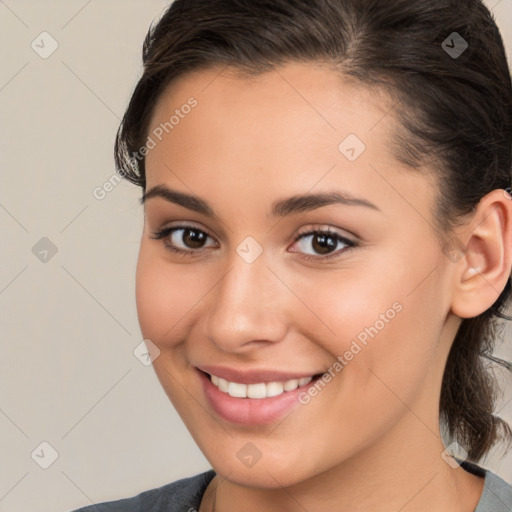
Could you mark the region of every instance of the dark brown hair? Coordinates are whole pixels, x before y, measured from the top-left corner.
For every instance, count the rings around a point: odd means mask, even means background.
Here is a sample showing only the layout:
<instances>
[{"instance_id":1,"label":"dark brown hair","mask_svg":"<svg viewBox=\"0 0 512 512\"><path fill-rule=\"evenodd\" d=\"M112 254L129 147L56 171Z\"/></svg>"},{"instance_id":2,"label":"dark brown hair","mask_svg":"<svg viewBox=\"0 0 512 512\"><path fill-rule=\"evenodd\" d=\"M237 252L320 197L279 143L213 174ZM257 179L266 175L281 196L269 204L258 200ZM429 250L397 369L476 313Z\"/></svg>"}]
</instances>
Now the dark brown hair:
<instances>
[{"instance_id":1,"label":"dark brown hair","mask_svg":"<svg viewBox=\"0 0 512 512\"><path fill-rule=\"evenodd\" d=\"M512 85L502 40L493 16L480 0L174 0L155 26L150 27L143 46L143 73L136 86L117 134L115 156L117 170L127 179L146 190L145 161L140 152L146 143L152 111L165 86L184 73L216 66L228 66L242 74L260 74L287 62L321 62L366 86L383 88L392 100L399 127L394 135L393 151L397 159L417 173L426 168L433 169L440 185L435 203L434 220L445 250L454 249L448 241L450 229L472 212L480 199L492 190L510 187L512 166ZM488 367L497 335L497 318L503 318L510 299L510 280L493 306L477 317L463 320L454 340L444 373L440 401L440 414L449 440L456 440L469 454L469 460L479 461L498 440L511 440L511 428L494 414L498 387ZM461 55L450 54L449 49L454 47L454 37L468 45Z\"/></svg>"}]
</instances>

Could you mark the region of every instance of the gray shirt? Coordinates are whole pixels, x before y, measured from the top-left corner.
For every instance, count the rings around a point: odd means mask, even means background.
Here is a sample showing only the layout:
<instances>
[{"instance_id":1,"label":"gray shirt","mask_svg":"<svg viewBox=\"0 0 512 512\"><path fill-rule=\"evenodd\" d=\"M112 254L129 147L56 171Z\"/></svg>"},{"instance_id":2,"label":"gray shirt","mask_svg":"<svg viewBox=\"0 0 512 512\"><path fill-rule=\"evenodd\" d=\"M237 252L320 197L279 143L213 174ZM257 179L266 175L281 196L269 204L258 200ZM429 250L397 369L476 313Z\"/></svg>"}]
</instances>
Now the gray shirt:
<instances>
[{"instance_id":1,"label":"gray shirt","mask_svg":"<svg viewBox=\"0 0 512 512\"><path fill-rule=\"evenodd\" d=\"M87 506L72 512L197 512L206 488L215 475L214 470L210 470L192 477L181 479L167 485L143 492L134 497ZM485 482L483 492L477 507L474 512L512 512L512 487L497 475L476 465L466 461L460 464L467 471L485 478Z\"/></svg>"}]
</instances>

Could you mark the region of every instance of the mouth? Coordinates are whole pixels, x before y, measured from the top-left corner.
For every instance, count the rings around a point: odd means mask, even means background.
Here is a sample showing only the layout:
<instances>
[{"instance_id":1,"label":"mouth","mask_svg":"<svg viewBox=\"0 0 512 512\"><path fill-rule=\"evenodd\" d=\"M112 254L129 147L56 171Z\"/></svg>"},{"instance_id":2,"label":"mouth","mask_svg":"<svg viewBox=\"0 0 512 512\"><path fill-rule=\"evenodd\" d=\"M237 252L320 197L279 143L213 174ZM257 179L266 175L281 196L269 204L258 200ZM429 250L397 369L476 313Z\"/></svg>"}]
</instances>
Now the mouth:
<instances>
[{"instance_id":1,"label":"mouth","mask_svg":"<svg viewBox=\"0 0 512 512\"><path fill-rule=\"evenodd\" d=\"M260 399L275 397L287 393L295 391L296 389L304 387L322 377L323 373L316 374L306 377L297 378L280 381L276 380L265 382L260 382L248 384L230 381L216 375L199 370L200 372L204 374L217 389L223 393L235 398Z\"/></svg>"},{"instance_id":2,"label":"mouth","mask_svg":"<svg viewBox=\"0 0 512 512\"><path fill-rule=\"evenodd\" d=\"M316 373L301 372L291 373L286 371L265 369L242 370L220 366L202 366L201 368L195 367L201 384L204 396L209 408L215 416L233 425L252 427L267 425L279 421L303 404L301 398L326 372Z\"/></svg>"}]
</instances>

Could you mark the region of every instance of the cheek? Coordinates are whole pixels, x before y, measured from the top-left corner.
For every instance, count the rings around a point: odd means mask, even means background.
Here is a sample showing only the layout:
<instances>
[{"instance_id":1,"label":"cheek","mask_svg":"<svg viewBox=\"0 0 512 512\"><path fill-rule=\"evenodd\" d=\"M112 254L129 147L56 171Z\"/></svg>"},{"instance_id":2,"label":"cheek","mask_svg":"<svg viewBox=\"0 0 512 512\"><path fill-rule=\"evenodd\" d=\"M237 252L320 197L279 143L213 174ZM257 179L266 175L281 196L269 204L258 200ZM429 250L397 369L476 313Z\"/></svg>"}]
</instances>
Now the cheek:
<instances>
[{"instance_id":1,"label":"cheek","mask_svg":"<svg viewBox=\"0 0 512 512\"><path fill-rule=\"evenodd\" d=\"M301 307L303 328L307 330L308 322L311 328L308 332L308 337L313 340L324 339L330 352L339 355L350 348L351 340L358 340L362 346L373 337L380 337L384 332L389 330L389 325L397 321L403 310L404 295L400 281L388 275L384 278L378 276L379 271L372 271L368 267L358 272L349 269L345 272L329 272L319 273L310 279L297 279L291 287L296 291L298 296L308 298L305 302L314 316L314 322L312 314L305 315Z\"/></svg>"},{"instance_id":2,"label":"cheek","mask_svg":"<svg viewBox=\"0 0 512 512\"><path fill-rule=\"evenodd\" d=\"M162 257L155 255L152 249L142 242L136 269L136 299L138 318L142 334L146 338L151 340L160 347L171 346L178 342L185 330L188 315L201 296L197 279L191 278L186 268L179 271Z\"/></svg>"},{"instance_id":3,"label":"cheek","mask_svg":"<svg viewBox=\"0 0 512 512\"><path fill-rule=\"evenodd\" d=\"M364 272L328 273L315 279L314 290L307 291L304 287L312 285L310 281L295 284L299 296L311 297L309 304L318 318L309 326L305 320L302 325L307 337L312 340L322 340L323 348L336 360L340 355L344 360L343 373L349 373L352 383L362 386L381 375L385 382L400 388L407 379L413 382L426 372L436 349L437 342L442 325L438 294L436 290L436 275L432 275L417 287L428 272L421 273L422 264L404 268L397 265L366 267ZM424 268L432 268L427 264Z\"/></svg>"},{"instance_id":4,"label":"cheek","mask_svg":"<svg viewBox=\"0 0 512 512\"><path fill-rule=\"evenodd\" d=\"M332 378L323 391L320 385L319 398L311 397L310 409L320 417L324 417L323 407L326 401L330 404L330 422L323 421L321 427L325 438L341 438L357 440L362 446L376 438L398 421L410 409L414 408L426 385L428 393L432 393L434 380L430 374L441 323L439 313L435 311L436 289L435 280L426 281L412 293L411 283L419 283L417 269L390 269L380 281L370 270L352 279L342 273L334 280L332 275L315 280L315 290L325 290L309 305L335 333L321 336L327 329L318 330L322 324L316 320L316 329L302 324L308 338L317 342L331 357ZM340 444L336 457L344 450L348 454L354 445ZM332 453L325 453L326 460L332 457Z\"/></svg>"}]
</instances>

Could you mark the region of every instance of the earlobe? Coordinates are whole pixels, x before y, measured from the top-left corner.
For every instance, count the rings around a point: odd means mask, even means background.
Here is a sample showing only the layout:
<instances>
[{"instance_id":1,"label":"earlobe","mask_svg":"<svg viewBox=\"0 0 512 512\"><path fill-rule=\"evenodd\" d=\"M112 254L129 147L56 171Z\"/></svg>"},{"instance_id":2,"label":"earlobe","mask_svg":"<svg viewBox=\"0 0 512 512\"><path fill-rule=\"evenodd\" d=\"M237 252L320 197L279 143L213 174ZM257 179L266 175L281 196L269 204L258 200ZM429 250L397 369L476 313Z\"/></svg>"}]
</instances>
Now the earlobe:
<instances>
[{"instance_id":1,"label":"earlobe","mask_svg":"<svg viewBox=\"0 0 512 512\"><path fill-rule=\"evenodd\" d=\"M470 318L478 316L492 306L503 290L511 274L512 260L512 197L503 190L498 189L491 192L481 199L472 218L468 223L461 237L466 241L466 250L463 257L455 263L456 267L453 277L453 291L451 312L462 318Z\"/></svg>"}]
</instances>

